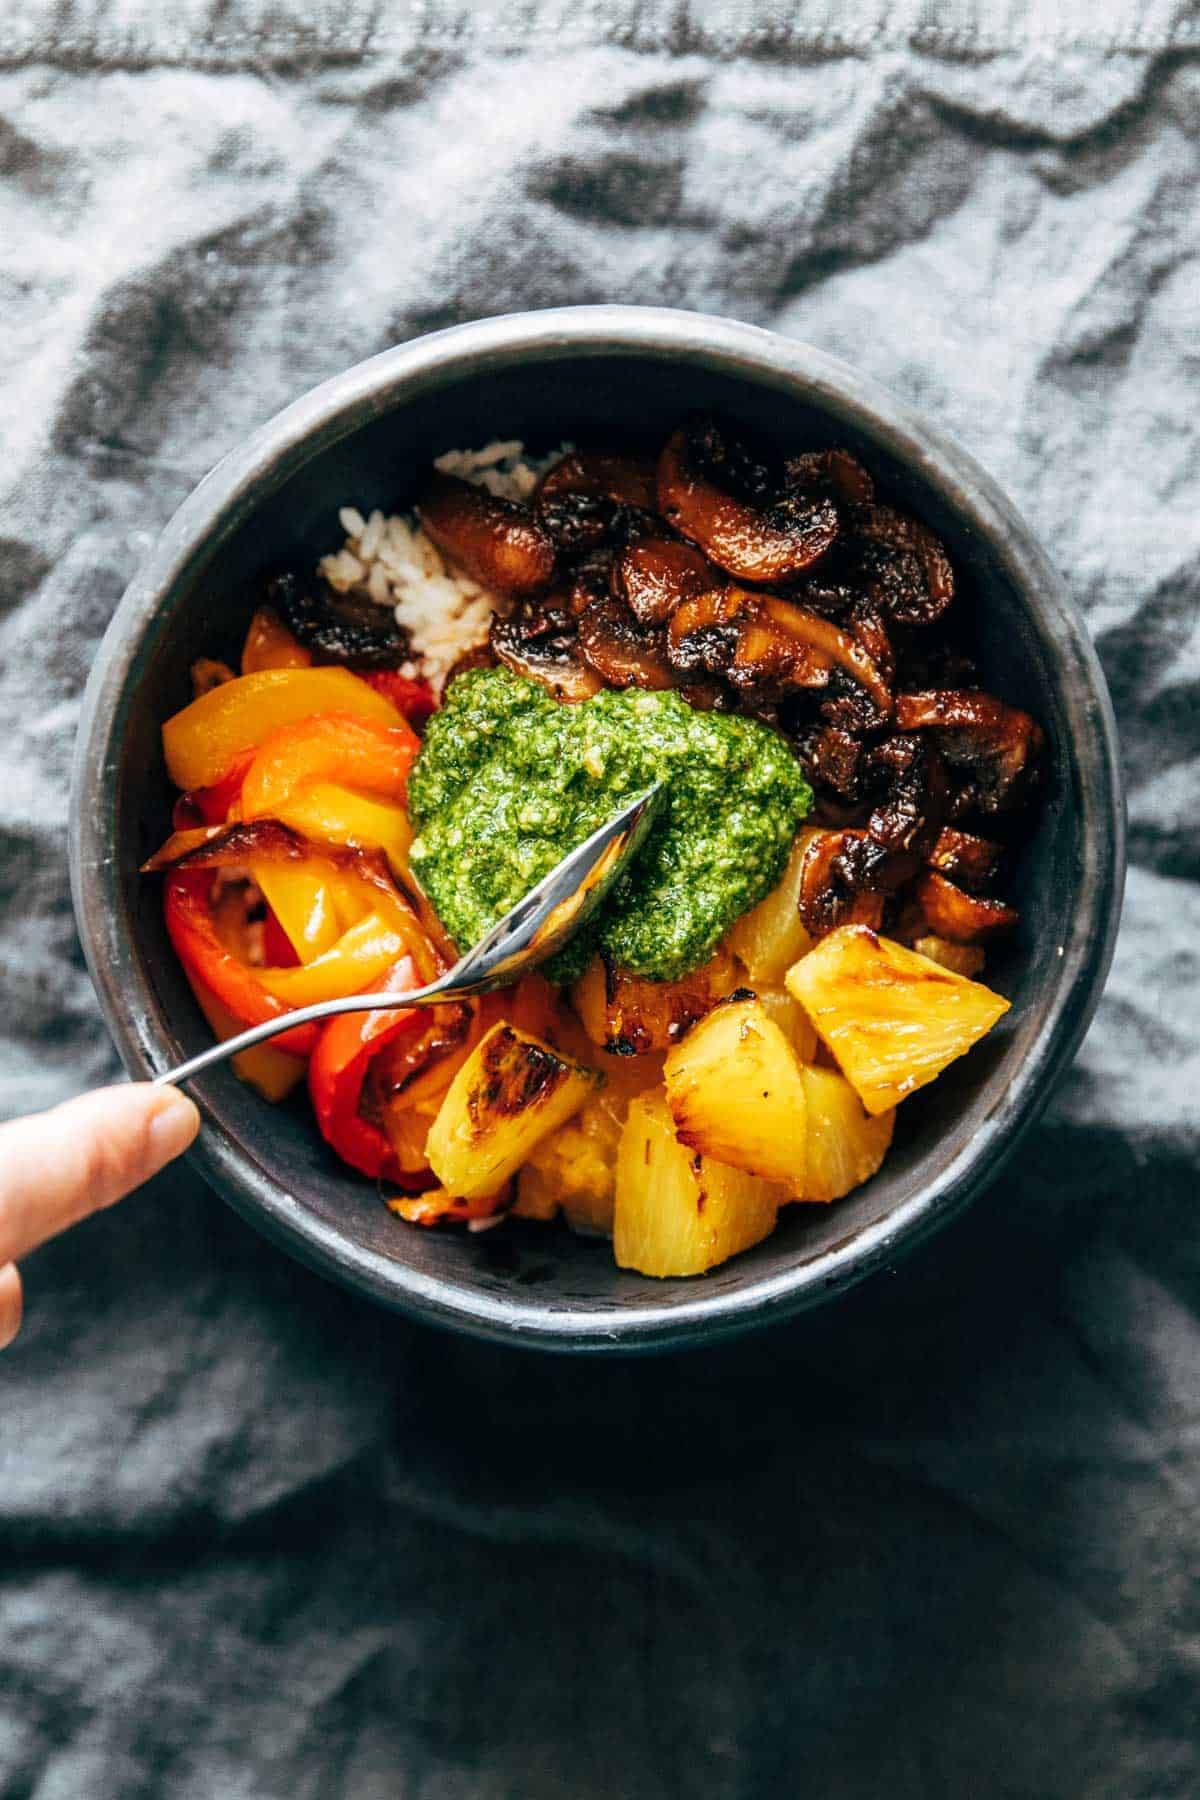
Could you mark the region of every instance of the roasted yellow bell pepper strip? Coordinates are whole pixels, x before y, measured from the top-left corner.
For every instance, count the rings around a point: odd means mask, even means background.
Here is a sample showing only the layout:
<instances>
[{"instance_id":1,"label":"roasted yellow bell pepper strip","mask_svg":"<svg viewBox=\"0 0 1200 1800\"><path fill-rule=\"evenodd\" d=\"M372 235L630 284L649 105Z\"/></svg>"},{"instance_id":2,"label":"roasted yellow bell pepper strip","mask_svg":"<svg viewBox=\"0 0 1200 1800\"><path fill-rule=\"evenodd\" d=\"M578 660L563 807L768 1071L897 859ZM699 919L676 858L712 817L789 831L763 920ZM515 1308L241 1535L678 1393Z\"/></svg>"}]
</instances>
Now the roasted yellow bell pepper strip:
<instances>
[{"instance_id":1,"label":"roasted yellow bell pepper strip","mask_svg":"<svg viewBox=\"0 0 1200 1800\"><path fill-rule=\"evenodd\" d=\"M382 850L396 875L408 882L408 854L414 833L404 808L379 801L330 783L318 783L292 795L274 816L313 842Z\"/></svg>"},{"instance_id":2,"label":"roasted yellow bell pepper strip","mask_svg":"<svg viewBox=\"0 0 1200 1800\"><path fill-rule=\"evenodd\" d=\"M222 683L170 718L163 727L163 746L168 773L177 787L187 790L210 787L220 781L237 757L280 727L322 712L347 712L397 727L403 722L396 708L381 694L347 670L329 667L265 669Z\"/></svg>"},{"instance_id":3,"label":"roasted yellow bell pepper strip","mask_svg":"<svg viewBox=\"0 0 1200 1800\"><path fill-rule=\"evenodd\" d=\"M251 859L248 865L251 876L274 913L301 963L306 965L333 947L345 927L338 914L330 884L328 867L314 860L311 864ZM364 916L369 909L364 903L357 916Z\"/></svg>"},{"instance_id":4,"label":"roasted yellow bell pepper strip","mask_svg":"<svg viewBox=\"0 0 1200 1800\"><path fill-rule=\"evenodd\" d=\"M306 965L291 969L266 968L253 971L262 989L289 1007L298 1007L366 990L379 979L406 953L407 945L398 932L372 912L343 934L332 948Z\"/></svg>"}]
</instances>

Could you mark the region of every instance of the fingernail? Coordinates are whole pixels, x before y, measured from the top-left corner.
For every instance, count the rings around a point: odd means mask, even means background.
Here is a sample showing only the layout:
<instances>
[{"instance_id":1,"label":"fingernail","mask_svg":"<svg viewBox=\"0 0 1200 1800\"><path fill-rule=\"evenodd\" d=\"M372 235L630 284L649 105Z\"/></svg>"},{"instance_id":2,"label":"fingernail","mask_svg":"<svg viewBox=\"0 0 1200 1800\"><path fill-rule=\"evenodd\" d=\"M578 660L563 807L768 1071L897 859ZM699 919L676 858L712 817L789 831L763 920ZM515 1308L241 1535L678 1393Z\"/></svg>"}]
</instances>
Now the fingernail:
<instances>
[{"instance_id":1,"label":"fingernail","mask_svg":"<svg viewBox=\"0 0 1200 1800\"><path fill-rule=\"evenodd\" d=\"M15 1265L10 1263L0 1269L0 1351L5 1349L18 1337L23 1317L23 1294L20 1276Z\"/></svg>"},{"instance_id":2,"label":"fingernail","mask_svg":"<svg viewBox=\"0 0 1200 1800\"><path fill-rule=\"evenodd\" d=\"M151 1156L154 1168L160 1168L186 1150L196 1136L200 1122L199 1113L194 1103L184 1094L175 1089L167 1088L162 1090L161 1098L149 1126L148 1136Z\"/></svg>"}]
</instances>

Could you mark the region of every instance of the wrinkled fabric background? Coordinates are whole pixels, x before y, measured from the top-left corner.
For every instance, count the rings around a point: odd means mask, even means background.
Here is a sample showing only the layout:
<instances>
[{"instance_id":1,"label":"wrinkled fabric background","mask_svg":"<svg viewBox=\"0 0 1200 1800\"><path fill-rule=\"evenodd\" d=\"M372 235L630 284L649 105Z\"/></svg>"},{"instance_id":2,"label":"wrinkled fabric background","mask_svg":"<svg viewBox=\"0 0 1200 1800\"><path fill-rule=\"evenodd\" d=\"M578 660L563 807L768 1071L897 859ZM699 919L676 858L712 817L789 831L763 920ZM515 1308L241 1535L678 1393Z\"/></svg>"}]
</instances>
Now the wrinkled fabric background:
<instances>
[{"instance_id":1,"label":"wrinkled fabric background","mask_svg":"<svg viewBox=\"0 0 1200 1800\"><path fill-rule=\"evenodd\" d=\"M73 933L66 877L66 777L80 694L98 640L133 566L203 471L308 385L398 340L475 314L606 298L724 311L812 341L861 365L948 427L996 474L1046 541L1089 619L1120 713L1129 783L1133 860L1116 968L1079 1062L1019 1160L961 1224L839 1306L736 1346L655 1361L576 1364L454 1341L360 1305L281 1258L186 1173L176 1171L27 1264L27 1329L0 1366L0 1800L651 1797L1094 1797L1160 1800L1199 1792L1200 1244L1197 1239L1198 621L1200 15L1189 5L785 4L382 7L31 0L0 31L0 1113L49 1104L116 1070Z\"/></svg>"}]
</instances>

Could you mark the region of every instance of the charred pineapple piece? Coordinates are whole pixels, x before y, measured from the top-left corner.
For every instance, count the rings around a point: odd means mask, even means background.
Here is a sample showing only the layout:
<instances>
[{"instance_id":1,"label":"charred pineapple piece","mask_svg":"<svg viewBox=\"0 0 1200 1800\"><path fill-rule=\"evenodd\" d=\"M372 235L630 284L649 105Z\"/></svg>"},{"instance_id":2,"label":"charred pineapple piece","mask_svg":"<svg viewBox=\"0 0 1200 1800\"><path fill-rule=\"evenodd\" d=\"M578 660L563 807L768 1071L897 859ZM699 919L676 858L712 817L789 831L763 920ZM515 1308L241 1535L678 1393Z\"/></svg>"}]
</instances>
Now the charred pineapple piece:
<instances>
[{"instance_id":1,"label":"charred pineapple piece","mask_svg":"<svg viewBox=\"0 0 1200 1800\"><path fill-rule=\"evenodd\" d=\"M807 1123L805 1174L801 1190L793 1197L807 1202L829 1202L841 1198L877 1172L890 1145L895 1121L894 1109L875 1116L868 1115L844 1075L824 1068L806 1067L800 1070L806 1093Z\"/></svg>"},{"instance_id":2,"label":"charred pineapple piece","mask_svg":"<svg viewBox=\"0 0 1200 1800\"><path fill-rule=\"evenodd\" d=\"M799 1062L806 1064L812 1062L818 1051L817 1035L803 1007L782 987L764 985L757 986L755 992L767 1015L781 1030L793 1049Z\"/></svg>"},{"instance_id":3,"label":"charred pineapple piece","mask_svg":"<svg viewBox=\"0 0 1200 1800\"><path fill-rule=\"evenodd\" d=\"M581 1107L603 1079L596 1072L566 1060L540 1040L502 1022L487 1033L454 1078L430 1130L425 1148L429 1164L445 1188L459 1198L470 1199L497 1190L513 1175L539 1141L560 1126Z\"/></svg>"},{"instance_id":4,"label":"charred pineapple piece","mask_svg":"<svg viewBox=\"0 0 1200 1800\"><path fill-rule=\"evenodd\" d=\"M729 951L720 948L708 963L676 981L658 982L615 968L608 968L597 958L574 988L572 995L574 1007L592 1043L621 1057L668 1051L690 1026L736 985L736 965Z\"/></svg>"},{"instance_id":5,"label":"charred pineapple piece","mask_svg":"<svg viewBox=\"0 0 1200 1800\"><path fill-rule=\"evenodd\" d=\"M667 1057L664 1071L668 1104L680 1142L722 1162L772 1181L800 1185L804 1179L805 1092L795 1051L756 997L728 1001L707 1015Z\"/></svg>"},{"instance_id":6,"label":"charred pineapple piece","mask_svg":"<svg viewBox=\"0 0 1200 1800\"><path fill-rule=\"evenodd\" d=\"M817 1031L870 1114L880 1114L938 1076L947 1065L972 1047L1010 1007L1007 999L862 926L844 926L831 933L793 967L786 979L787 990L804 1006Z\"/></svg>"},{"instance_id":7,"label":"charred pineapple piece","mask_svg":"<svg viewBox=\"0 0 1200 1800\"><path fill-rule=\"evenodd\" d=\"M560 1206L570 1228L583 1234L612 1236L617 1150L630 1101L639 1093L661 1084L663 1057L651 1055L633 1058L609 1057L604 1087L587 1100L577 1115L536 1145L519 1176L518 1216L553 1217Z\"/></svg>"},{"instance_id":8,"label":"charred pineapple piece","mask_svg":"<svg viewBox=\"0 0 1200 1800\"><path fill-rule=\"evenodd\" d=\"M799 902L806 855L813 832L799 833L780 884L755 907L738 919L727 935L725 943L741 960L754 987L781 982L788 968L811 947L813 941L799 914Z\"/></svg>"},{"instance_id":9,"label":"charred pineapple piece","mask_svg":"<svg viewBox=\"0 0 1200 1800\"><path fill-rule=\"evenodd\" d=\"M657 1277L697 1275L765 1238L773 1229L783 1190L751 1175L705 1158L679 1143L664 1095L658 1091L635 1097L630 1106L618 1153L614 1223L614 1257L619 1266Z\"/></svg>"},{"instance_id":10,"label":"charred pineapple piece","mask_svg":"<svg viewBox=\"0 0 1200 1800\"><path fill-rule=\"evenodd\" d=\"M521 1200L544 1208L551 1194L574 1228L589 1233L611 1234L617 1153L625 1108L609 1106L607 1094L601 1094L588 1101L579 1113L535 1146L520 1174L518 1211L524 1216Z\"/></svg>"}]
</instances>

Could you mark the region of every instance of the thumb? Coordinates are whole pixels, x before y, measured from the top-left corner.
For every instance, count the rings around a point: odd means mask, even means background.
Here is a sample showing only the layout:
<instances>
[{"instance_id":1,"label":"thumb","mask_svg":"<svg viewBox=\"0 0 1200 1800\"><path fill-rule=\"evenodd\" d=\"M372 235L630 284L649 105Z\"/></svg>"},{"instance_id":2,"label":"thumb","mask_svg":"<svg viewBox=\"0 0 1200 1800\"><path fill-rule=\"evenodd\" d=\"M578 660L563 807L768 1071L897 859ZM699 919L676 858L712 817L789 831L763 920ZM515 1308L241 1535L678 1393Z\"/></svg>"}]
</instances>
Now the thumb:
<instances>
[{"instance_id":1,"label":"thumb","mask_svg":"<svg viewBox=\"0 0 1200 1800\"><path fill-rule=\"evenodd\" d=\"M115 1086L80 1096L51 1110L0 1126L0 1269L94 1211L107 1207L150 1177L192 1143L200 1123L194 1102L174 1088L139 1083Z\"/></svg>"}]
</instances>

